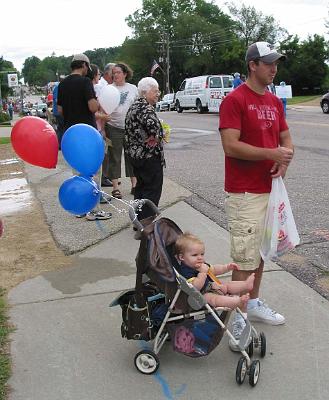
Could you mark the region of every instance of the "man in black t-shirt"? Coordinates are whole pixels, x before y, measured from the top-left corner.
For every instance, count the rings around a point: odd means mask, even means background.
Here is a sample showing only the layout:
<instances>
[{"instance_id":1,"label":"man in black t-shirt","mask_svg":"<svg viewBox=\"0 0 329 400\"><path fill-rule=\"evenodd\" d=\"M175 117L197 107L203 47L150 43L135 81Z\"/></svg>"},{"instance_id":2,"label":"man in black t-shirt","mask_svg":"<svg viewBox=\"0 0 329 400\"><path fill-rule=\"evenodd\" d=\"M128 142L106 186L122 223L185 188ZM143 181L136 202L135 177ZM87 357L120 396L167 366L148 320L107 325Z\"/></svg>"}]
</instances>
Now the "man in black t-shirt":
<instances>
[{"instance_id":1,"label":"man in black t-shirt","mask_svg":"<svg viewBox=\"0 0 329 400\"><path fill-rule=\"evenodd\" d=\"M59 85L58 90L58 98L57 100L58 112L63 115L64 121L64 131L74 124L83 123L90 125L96 128L95 113L99 109L99 104L96 98L93 86L92 81L88 78L86 76L90 67L90 63L88 57L84 54L78 54L73 57L71 64L71 74L64 79Z\"/></svg>"},{"instance_id":2,"label":"man in black t-shirt","mask_svg":"<svg viewBox=\"0 0 329 400\"><path fill-rule=\"evenodd\" d=\"M73 56L71 64L71 74L64 79L58 86L58 92L57 105L58 113L62 115L64 120L64 132L73 125L80 123L87 124L97 129L95 115L99 108L99 104L97 100L91 78L86 77L89 70L91 71L90 62L88 58L85 54L78 54ZM96 207L95 209L87 213L86 218L91 221L96 220L103 220L111 218L111 213L100 210ZM85 215L80 215L76 217L81 217Z\"/></svg>"}]
</instances>

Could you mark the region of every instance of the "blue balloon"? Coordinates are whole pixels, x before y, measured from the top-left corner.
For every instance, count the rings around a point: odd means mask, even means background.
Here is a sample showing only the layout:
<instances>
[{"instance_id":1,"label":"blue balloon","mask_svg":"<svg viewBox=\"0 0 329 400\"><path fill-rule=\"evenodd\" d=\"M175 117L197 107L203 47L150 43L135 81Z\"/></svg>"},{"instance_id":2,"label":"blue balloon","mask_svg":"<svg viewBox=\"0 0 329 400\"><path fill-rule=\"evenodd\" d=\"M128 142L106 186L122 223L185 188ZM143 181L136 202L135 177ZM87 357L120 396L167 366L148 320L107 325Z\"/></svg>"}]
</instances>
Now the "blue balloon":
<instances>
[{"instance_id":1,"label":"blue balloon","mask_svg":"<svg viewBox=\"0 0 329 400\"><path fill-rule=\"evenodd\" d=\"M70 166L83 175L90 176L96 174L100 167L104 158L104 143L101 135L93 126L81 123L80 124L76 124L67 129L63 136L61 143L61 148L63 156Z\"/></svg>"},{"instance_id":2,"label":"blue balloon","mask_svg":"<svg viewBox=\"0 0 329 400\"><path fill-rule=\"evenodd\" d=\"M92 210L99 203L101 194L99 189L95 181L89 177L79 176L74 176L64 181L59 190L59 200L62 207L67 211L75 215L79 215L84 214Z\"/></svg>"}]
</instances>

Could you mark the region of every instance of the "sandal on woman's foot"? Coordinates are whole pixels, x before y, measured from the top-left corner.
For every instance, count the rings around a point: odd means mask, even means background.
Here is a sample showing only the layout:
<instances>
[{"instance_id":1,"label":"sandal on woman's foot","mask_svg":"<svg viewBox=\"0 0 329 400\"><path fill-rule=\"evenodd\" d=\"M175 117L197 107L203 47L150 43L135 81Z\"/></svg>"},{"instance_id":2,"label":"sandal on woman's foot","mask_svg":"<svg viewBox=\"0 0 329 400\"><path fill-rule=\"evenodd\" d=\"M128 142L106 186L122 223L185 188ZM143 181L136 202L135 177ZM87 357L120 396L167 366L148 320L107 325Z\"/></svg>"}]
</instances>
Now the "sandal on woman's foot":
<instances>
[{"instance_id":1,"label":"sandal on woman's foot","mask_svg":"<svg viewBox=\"0 0 329 400\"><path fill-rule=\"evenodd\" d=\"M120 191L120 190L117 189L112 191L112 195L113 197L118 199L122 199L122 195Z\"/></svg>"}]
</instances>

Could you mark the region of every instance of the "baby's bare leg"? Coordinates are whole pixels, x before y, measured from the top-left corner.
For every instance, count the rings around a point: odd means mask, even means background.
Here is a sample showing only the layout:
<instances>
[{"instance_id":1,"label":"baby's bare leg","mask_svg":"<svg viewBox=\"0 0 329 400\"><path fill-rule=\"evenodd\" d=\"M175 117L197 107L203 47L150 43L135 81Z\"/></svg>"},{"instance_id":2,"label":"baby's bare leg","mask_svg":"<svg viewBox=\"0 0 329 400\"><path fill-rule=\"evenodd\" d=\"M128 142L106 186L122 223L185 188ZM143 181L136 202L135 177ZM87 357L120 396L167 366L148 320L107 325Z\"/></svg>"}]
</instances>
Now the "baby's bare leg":
<instances>
[{"instance_id":1,"label":"baby's bare leg","mask_svg":"<svg viewBox=\"0 0 329 400\"><path fill-rule=\"evenodd\" d=\"M255 274L253 273L244 281L231 281L226 283L227 288L227 292L231 294L237 294L249 292L253 289L254 282L255 278Z\"/></svg>"},{"instance_id":2,"label":"baby's bare leg","mask_svg":"<svg viewBox=\"0 0 329 400\"><path fill-rule=\"evenodd\" d=\"M235 296L220 295L213 293L205 293L204 296L206 300L211 306L216 307L227 307L233 309L237 307L241 308L245 307L249 299L249 294L242 295L241 297Z\"/></svg>"}]
</instances>

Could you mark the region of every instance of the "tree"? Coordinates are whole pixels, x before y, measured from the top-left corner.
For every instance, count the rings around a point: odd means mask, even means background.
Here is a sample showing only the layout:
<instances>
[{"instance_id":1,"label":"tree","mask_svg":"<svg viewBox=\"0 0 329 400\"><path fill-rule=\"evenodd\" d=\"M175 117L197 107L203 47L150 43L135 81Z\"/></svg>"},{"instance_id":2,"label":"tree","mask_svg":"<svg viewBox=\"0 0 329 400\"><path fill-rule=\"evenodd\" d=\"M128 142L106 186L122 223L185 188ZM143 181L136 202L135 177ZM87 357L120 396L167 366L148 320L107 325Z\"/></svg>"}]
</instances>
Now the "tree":
<instances>
[{"instance_id":1,"label":"tree","mask_svg":"<svg viewBox=\"0 0 329 400\"><path fill-rule=\"evenodd\" d=\"M9 61L3 59L2 55L0 58L0 71L4 71L8 70L12 71L16 71L16 68L14 68L13 63Z\"/></svg>"},{"instance_id":2,"label":"tree","mask_svg":"<svg viewBox=\"0 0 329 400\"><path fill-rule=\"evenodd\" d=\"M102 70L104 69L105 65L109 63L110 62L117 62L119 59L120 49L121 51L121 46L117 46L119 47L100 48L96 48L92 50L88 50L84 52L88 57L90 60L90 62L95 64Z\"/></svg>"},{"instance_id":3,"label":"tree","mask_svg":"<svg viewBox=\"0 0 329 400\"><path fill-rule=\"evenodd\" d=\"M245 47L246 48L252 43L259 41L266 41L274 44L287 35L287 31L278 25L273 17L265 15L261 12L259 12L252 6L246 6L243 2L240 8L232 2L230 3L226 3L234 21L234 29L239 38L242 40Z\"/></svg>"},{"instance_id":4,"label":"tree","mask_svg":"<svg viewBox=\"0 0 329 400\"><path fill-rule=\"evenodd\" d=\"M119 59L120 60L126 63L131 67L134 72L132 80L133 83L137 84L140 79L146 76L150 75L151 62L155 58L157 58L155 54L155 47L154 43L159 41L159 37L156 35L150 33L148 34L142 34L138 37L133 39L126 38L124 42L118 55ZM159 80L161 87L162 85L162 73L158 69L154 75L154 77Z\"/></svg>"},{"instance_id":5,"label":"tree","mask_svg":"<svg viewBox=\"0 0 329 400\"><path fill-rule=\"evenodd\" d=\"M6 98L8 94L11 89L8 87L7 74L5 71L8 71L13 72L17 70L14 67L12 62L3 59L2 55L0 58L0 88L1 98ZM1 73L2 70L4 73Z\"/></svg>"},{"instance_id":6,"label":"tree","mask_svg":"<svg viewBox=\"0 0 329 400\"><path fill-rule=\"evenodd\" d=\"M288 56L288 60L280 65L277 78L293 85L294 94L303 93L304 88L325 88L329 80L327 61L328 57L328 45L322 37L316 35L301 43L297 36L289 36L286 30L280 27L271 16L266 16L252 7L248 7L242 4L239 8L232 3L228 4L231 15L225 14L213 1L199 0L143 0L142 7L126 18L127 23L133 31L133 37L125 39L121 47L97 48L85 51L91 62L97 64L102 70L108 62L123 61L130 65L134 71L133 83L137 83L142 77L149 75L153 59L157 60L162 68L155 71L154 75L163 91L167 88L166 80L168 62L170 69L170 91L176 91L185 77L209 74L246 73L245 52L248 45L256 41L268 41L278 46ZM59 75L69 75L72 56L67 57L63 56L57 57L54 53L42 60L34 56L26 58L22 72L27 83L43 86L48 82L57 79Z\"/></svg>"},{"instance_id":7,"label":"tree","mask_svg":"<svg viewBox=\"0 0 329 400\"><path fill-rule=\"evenodd\" d=\"M44 86L49 82L58 80L60 76L70 74L71 70L70 65L72 60L72 56L56 56L54 52L52 55L41 60L37 57L33 56L26 59L23 66L22 73L25 79L25 81L31 85ZM97 64L101 70L109 62L114 62L118 60L119 54L121 47L113 47L109 48L102 48L91 50L87 50L84 52L89 58L91 62Z\"/></svg>"},{"instance_id":8,"label":"tree","mask_svg":"<svg viewBox=\"0 0 329 400\"><path fill-rule=\"evenodd\" d=\"M207 2L203 0L144 0L142 9L138 10L126 19L129 26L133 29L134 37L128 43L132 47L134 42L140 46L145 43L144 51L148 57L141 58L141 71L148 72L153 59L162 60L162 68L166 71L168 47L170 59L170 75L171 89L177 89L179 82L187 76L208 73L224 72L227 53L234 47L234 36L232 30L232 22L229 16L225 15L213 2ZM154 47L155 42L158 46ZM153 49L149 45L153 45Z\"/></svg>"},{"instance_id":9,"label":"tree","mask_svg":"<svg viewBox=\"0 0 329 400\"><path fill-rule=\"evenodd\" d=\"M27 58L24 62L22 70L22 74L26 83L32 85L36 84L37 77L36 72L37 68L41 65L41 61L38 57L34 56Z\"/></svg>"},{"instance_id":10,"label":"tree","mask_svg":"<svg viewBox=\"0 0 329 400\"><path fill-rule=\"evenodd\" d=\"M290 36L281 43L280 49L287 57L286 61L282 62L278 70L277 78L278 82L283 81L292 85L294 95L300 95L304 94L315 93L326 90L328 71L328 67L327 63L329 56L328 44L325 40L323 36L315 35L313 37L309 36L308 39L301 42L297 36Z\"/></svg>"}]
</instances>

